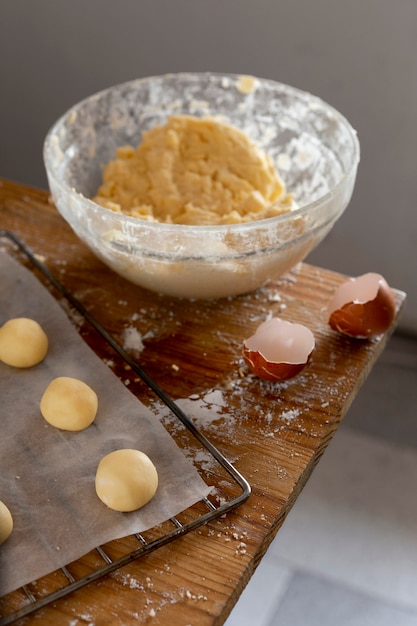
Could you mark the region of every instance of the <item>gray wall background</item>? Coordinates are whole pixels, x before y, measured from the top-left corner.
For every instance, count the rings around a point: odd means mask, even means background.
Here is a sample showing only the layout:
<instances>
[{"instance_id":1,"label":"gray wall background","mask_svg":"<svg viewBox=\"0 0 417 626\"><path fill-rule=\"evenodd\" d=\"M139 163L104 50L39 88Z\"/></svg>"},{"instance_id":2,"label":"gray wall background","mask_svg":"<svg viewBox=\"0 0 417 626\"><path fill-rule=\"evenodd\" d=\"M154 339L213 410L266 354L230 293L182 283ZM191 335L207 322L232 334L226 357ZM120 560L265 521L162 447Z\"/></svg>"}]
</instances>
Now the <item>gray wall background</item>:
<instances>
[{"instance_id":1,"label":"gray wall background","mask_svg":"<svg viewBox=\"0 0 417 626\"><path fill-rule=\"evenodd\" d=\"M180 71L210 71L245 73L275 79L314 93L338 108L356 128L361 144L361 160L356 188L349 208L332 232L308 260L317 264L352 275L373 271L381 272L393 286L408 292L409 296L401 324L403 330L417 332L417 11L417 0L178 0L0 0L0 176L36 186L47 187L42 158L42 143L48 128L65 110L80 99L110 85L142 76Z\"/></svg>"}]
</instances>

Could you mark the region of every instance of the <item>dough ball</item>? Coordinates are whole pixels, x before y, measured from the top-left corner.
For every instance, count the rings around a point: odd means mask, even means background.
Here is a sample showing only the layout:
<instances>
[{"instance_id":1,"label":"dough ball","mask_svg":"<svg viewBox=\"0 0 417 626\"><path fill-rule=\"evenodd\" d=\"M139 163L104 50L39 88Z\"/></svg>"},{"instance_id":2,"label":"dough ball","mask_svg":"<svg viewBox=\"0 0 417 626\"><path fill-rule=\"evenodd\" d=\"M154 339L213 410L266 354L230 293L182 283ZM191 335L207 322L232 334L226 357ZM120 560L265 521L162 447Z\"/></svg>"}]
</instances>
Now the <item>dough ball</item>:
<instances>
[{"instance_id":1,"label":"dough ball","mask_svg":"<svg viewBox=\"0 0 417 626\"><path fill-rule=\"evenodd\" d=\"M135 510L145 505L155 495L158 485L158 476L156 468L148 456L140 451L132 449L120 449L106 455L100 462L97 469L95 483L96 492L101 501L115 511L127 512Z\"/></svg>"},{"instance_id":2,"label":"dough ball","mask_svg":"<svg viewBox=\"0 0 417 626\"><path fill-rule=\"evenodd\" d=\"M45 358L48 350L48 339L46 334L37 321L31 319L22 317L8 320L0 329L0 360L9 365L19 368L28 368L38 364Z\"/></svg>"},{"instance_id":3,"label":"dough ball","mask_svg":"<svg viewBox=\"0 0 417 626\"><path fill-rule=\"evenodd\" d=\"M98 399L96 393L85 383L80 380L69 377L58 377L51 381L44 393L40 402L40 409L43 416L48 423L60 429L70 431L77 431L85 429L94 421L98 407Z\"/></svg>"},{"instance_id":4,"label":"dough ball","mask_svg":"<svg viewBox=\"0 0 417 626\"><path fill-rule=\"evenodd\" d=\"M0 546L8 538L11 533L13 529L13 521L12 516L9 509L4 503L5 502L0 501Z\"/></svg>"}]
</instances>

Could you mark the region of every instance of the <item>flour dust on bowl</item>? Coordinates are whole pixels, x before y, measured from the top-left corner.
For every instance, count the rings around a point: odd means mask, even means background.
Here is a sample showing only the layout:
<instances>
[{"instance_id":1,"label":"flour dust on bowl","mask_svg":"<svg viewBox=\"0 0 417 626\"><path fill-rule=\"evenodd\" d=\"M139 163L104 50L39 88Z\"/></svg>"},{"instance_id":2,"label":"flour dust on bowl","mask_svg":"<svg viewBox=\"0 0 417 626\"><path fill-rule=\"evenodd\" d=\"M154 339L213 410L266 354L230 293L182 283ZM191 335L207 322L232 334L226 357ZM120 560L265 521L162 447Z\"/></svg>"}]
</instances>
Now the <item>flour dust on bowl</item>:
<instances>
[{"instance_id":1,"label":"flour dust on bowl","mask_svg":"<svg viewBox=\"0 0 417 626\"><path fill-rule=\"evenodd\" d=\"M57 208L75 232L109 267L135 284L160 293L185 298L219 298L252 291L270 279L277 278L306 257L324 238L347 207L353 191L359 159L359 143L355 132L343 115L317 97L280 83L263 79L244 79L239 75L204 73L180 73L135 80L109 88L84 100L70 109L52 127L45 140L44 159L51 193ZM122 146L140 146L143 134L177 115L219 120L243 132L272 161L294 202L290 210L276 216L239 223L205 224L184 224L150 221L110 210L91 200L102 183L103 167L114 159L116 150Z\"/></svg>"}]
</instances>

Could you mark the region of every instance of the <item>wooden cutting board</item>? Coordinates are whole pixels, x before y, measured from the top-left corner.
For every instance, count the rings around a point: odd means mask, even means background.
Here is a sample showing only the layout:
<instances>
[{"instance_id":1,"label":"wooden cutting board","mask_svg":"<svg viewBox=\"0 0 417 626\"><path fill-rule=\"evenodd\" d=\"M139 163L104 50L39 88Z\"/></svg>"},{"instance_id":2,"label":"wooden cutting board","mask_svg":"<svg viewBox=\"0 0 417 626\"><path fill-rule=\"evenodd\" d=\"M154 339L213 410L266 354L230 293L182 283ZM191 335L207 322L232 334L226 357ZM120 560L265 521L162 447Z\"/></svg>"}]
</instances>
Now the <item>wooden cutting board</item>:
<instances>
[{"instance_id":1,"label":"wooden cutting board","mask_svg":"<svg viewBox=\"0 0 417 626\"><path fill-rule=\"evenodd\" d=\"M217 301L185 301L161 296L132 285L109 270L80 242L53 206L47 192L0 179L0 229L10 230L21 238L100 323L136 357L142 368L175 400L192 412L198 426L252 484L252 494L244 504L223 518L219 518L57 602L42 609L22 623L63 624L83 623L118 624L144 623L177 625L196 624L202 626L223 623L296 499L394 329L372 341L352 340L334 333L327 325L325 307L334 289L346 279L343 275L303 263L282 278L251 294ZM242 361L241 344L267 316L276 316L308 325L316 336L316 348L308 367L292 381L277 384L262 381L249 374ZM159 402L149 390L81 319L76 324L83 338L141 400L151 406ZM0 615L6 615L28 601L20 590L0 602ZM88 559L72 565L74 573L88 570ZM41 581L44 588L55 585L59 572ZM394 290L399 313L406 294ZM220 478L213 469L213 485ZM36 597L40 584L31 586Z\"/></svg>"}]
</instances>

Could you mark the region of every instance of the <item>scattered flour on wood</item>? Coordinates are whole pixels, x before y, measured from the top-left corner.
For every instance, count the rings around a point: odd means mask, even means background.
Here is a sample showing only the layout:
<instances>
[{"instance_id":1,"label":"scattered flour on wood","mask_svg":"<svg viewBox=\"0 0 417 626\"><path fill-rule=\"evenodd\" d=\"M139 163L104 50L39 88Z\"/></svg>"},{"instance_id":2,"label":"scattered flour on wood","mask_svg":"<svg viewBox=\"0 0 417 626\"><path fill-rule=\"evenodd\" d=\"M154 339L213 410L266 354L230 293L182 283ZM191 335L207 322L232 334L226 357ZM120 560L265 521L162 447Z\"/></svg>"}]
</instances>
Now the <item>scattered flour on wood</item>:
<instances>
[{"instance_id":1,"label":"scattered flour on wood","mask_svg":"<svg viewBox=\"0 0 417 626\"><path fill-rule=\"evenodd\" d=\"M135 327L131 326L124 330L123 335L123 345L126 350L131 350L140 353L143 351L144 347L142 334Z\"/></svg>"},{"instance_id":2,"label":"scattered flour on wood","mask_svg":"<svg viewBox=\"0 0 417 626\"><path fill-rule=\"evenodd\" d=\"M289 424L297 418L301 413L302 412L298 409L291 409L289 410L283 411L280 416L283 421L287 424Z\"/></svg>"}]
</instances>

